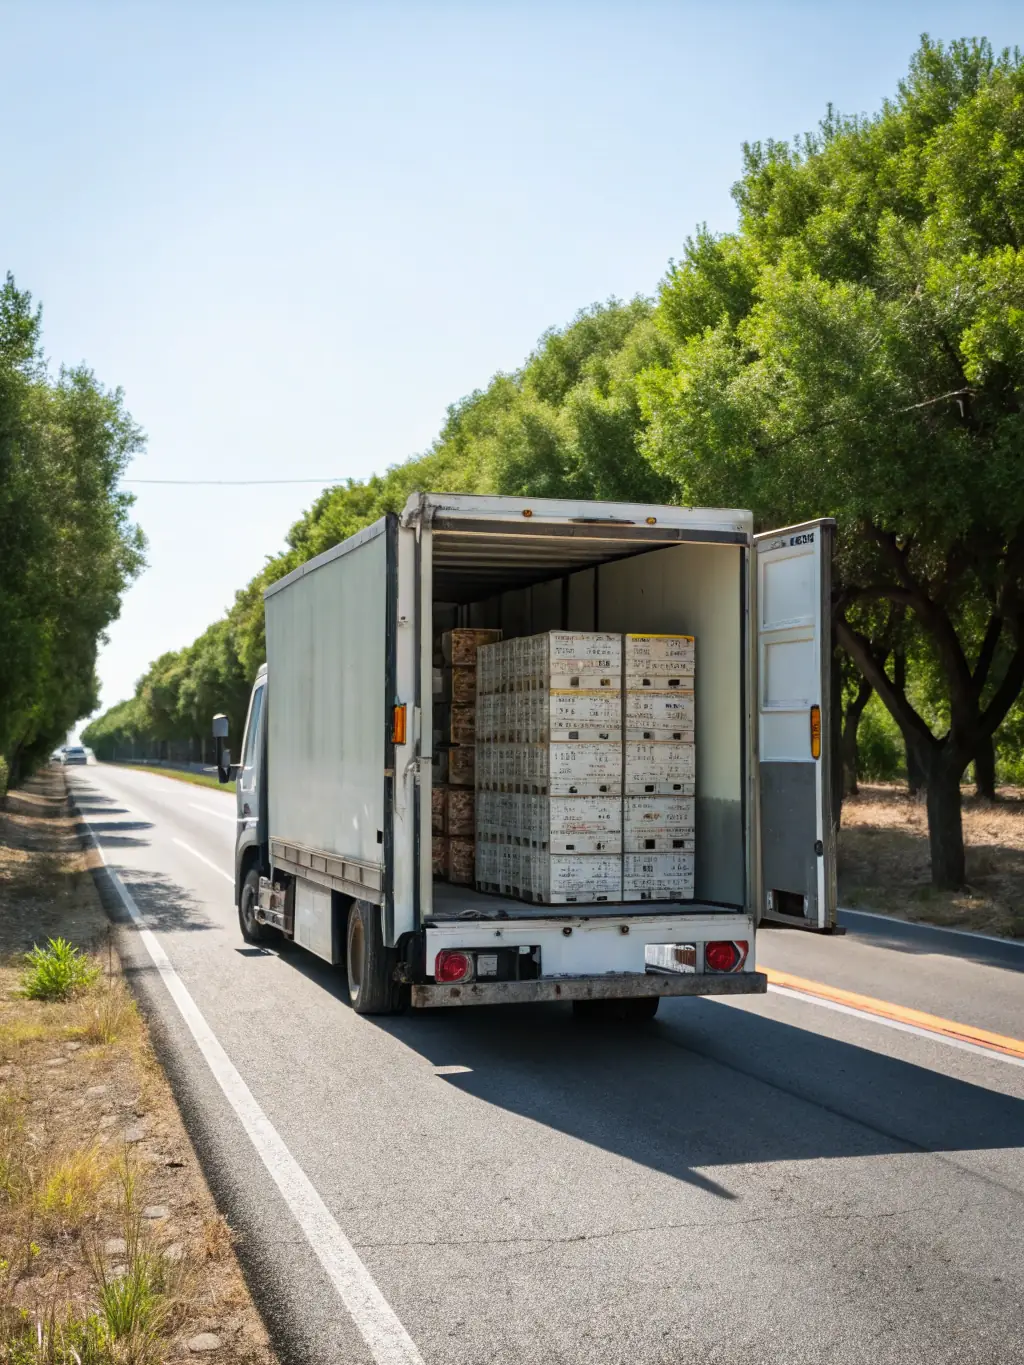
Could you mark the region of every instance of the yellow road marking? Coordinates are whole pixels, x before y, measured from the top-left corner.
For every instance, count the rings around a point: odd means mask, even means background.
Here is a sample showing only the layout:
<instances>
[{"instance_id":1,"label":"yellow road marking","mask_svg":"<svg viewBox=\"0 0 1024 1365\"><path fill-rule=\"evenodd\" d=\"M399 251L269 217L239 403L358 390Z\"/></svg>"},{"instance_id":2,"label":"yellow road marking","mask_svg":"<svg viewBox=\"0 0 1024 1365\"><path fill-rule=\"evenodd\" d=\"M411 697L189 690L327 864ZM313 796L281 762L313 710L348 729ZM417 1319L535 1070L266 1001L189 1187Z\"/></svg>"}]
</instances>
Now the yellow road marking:
<instances>
[{"instance_id":1,"label":"yellow road marking","mask_svg":"<svg viewBox=\"0 0 1024 1365\"><path fill-rule=\"evenodd\" d=\"M806 979L759 965L757 969L766 975L769 984L820 998L864 1012L1015 1057L1024 1059L1024 1041L942 1018L917 1010Z\"/></svg>"}]
</instances>

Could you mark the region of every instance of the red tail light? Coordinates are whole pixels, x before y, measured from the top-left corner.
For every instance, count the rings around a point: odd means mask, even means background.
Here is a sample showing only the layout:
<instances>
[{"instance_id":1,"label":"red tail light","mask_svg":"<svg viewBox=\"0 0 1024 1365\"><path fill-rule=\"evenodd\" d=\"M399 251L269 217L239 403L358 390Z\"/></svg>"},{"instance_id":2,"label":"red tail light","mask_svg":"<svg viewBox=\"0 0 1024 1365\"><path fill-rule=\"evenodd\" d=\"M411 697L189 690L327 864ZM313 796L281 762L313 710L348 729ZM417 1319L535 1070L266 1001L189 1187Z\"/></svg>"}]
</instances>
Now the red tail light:
<instances>
[{"instance_id":1,"label":"red tail light","mask_svg":"<svg viewBox=\"0 0 1024 1365\"><path fill-rule=\"evenodd\" d=\"M706 972L729 973L739 970L743 965L747 956L749 945L747 941L713 941L705 944L704 958Z\"/></svg>"},{"instance_id":2,"label":"red tail light","mask_svg":"<svg viewBox=\"0 0 1024 1365\"><path fill-rule=\"evenodd\" d=\"M443 950L436 955L435 964L435 980L439 983L453 983L465 980L472 974L472 961L469 955L461 951Z\"/></svg>"}]
</instances>

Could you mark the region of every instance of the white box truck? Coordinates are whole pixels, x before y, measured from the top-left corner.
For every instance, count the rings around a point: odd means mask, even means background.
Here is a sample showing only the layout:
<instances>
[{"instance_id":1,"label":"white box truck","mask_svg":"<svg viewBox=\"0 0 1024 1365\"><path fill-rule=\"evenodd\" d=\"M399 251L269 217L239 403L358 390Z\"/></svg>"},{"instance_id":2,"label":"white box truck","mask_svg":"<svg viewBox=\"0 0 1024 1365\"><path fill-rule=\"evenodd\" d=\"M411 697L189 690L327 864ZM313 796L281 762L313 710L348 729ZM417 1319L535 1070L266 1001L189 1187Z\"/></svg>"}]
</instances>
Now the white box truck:
<instances>
[{"instance_id":1,"label":"white box truck","mask_svg":"<svg viewBox=\"0 0 1024 1365\"><path fill-rule=\"evenodd\" d=\"M250 941L282 935L346 971L353 1005L360 1012L520 1001L572 1001L582 1010L649 1018L662 996L758 993L767 985L755 968L755 926L765 919L829 931L835 924L835 846L829 776L830 568L833 522L823 520L755 537L749 511L469 495L418 494L399 515L389 515L271 585L265 593L267 660L254 684L239 764L230 765L224 717L215 719L222 777L237 775L236 899L243 936ZM691 635L696 641L693 784L693 850L649 856L692 859L694 899L674 902L628 897L567 905L528 904L433 878L431 817L434 639L451 626L496 628L508 639L552 630ZM637 743L636 795L660 795L652 744Z\"/></svg>"}]
</instances>

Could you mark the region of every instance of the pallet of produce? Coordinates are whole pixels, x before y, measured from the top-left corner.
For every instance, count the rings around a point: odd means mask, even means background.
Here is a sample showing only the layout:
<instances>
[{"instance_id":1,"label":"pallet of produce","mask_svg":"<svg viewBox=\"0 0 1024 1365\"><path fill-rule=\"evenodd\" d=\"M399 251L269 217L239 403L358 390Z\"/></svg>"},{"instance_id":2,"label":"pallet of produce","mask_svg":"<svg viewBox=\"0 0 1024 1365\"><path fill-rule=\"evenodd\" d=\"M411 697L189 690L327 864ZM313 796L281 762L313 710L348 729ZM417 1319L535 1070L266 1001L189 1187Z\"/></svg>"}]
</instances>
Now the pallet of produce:
<instances>
[{"instance_id":1,"label":"pallet of produce","mask_svg":"<svg viewBox=\"0 0 1024 1365\"><path fill-rule=\"evenodd\" d=\"M573 796L526 795L516 798L515 821L511 829L513 840L527 843L538 851L562 854L619 854L622 849L622 802L619 796Z\"/></svg>"},{"instance_id":2,"label":"pallet of produce","mask_svg":"<svg viewBox=\"0 0 1024 1365\"><path fill-rule=\"evenodd\" d=\"M453 745L461 745L471 746L475 744L476 736L476 704L453 704L450 709L449 720L449 732L450 740Z\"/></svg>"},{"instance_id":3,"label":"pallet of produce","mask_svg":"<svg viewBox=\"0 0 1024 1365\"><path fill-rule=\"evenodd\" d=\"M623 791L627 795L663 794L694 795L696 774L695 745L691 742L663 741L627 741L624 747Z\"/></svg>"},{"instance_id":4,"label":"pallet of produce","mask_svg":"<svg viewBox=\"0 0 1024 1365\"><path fill-rule=\"evenodd\" d=\"M618 691L598 690L565 689L534 693L535 703L527 725L533 741L619 741L622 737L621 695Z\"/></svg>"},{"instance_id":5,"label":"pallet of produce","mask_svg":"<svg viewBox=\"0 0 1024 1365\"><path fill-rule=\"evenodd\" d=\"M599 903L622 900L622 857L618 855L589 855L541 853L533 850L520 850L521 854L526 854L530 867L530 899L543 904Z\"/></svg>"},{"instance_id":6,"label":"pallet of produce","mask_svg":"<svg viewBox=\"0 0 1024 1365\"><path fill-rule=\"evenodd\" d=\"M695 852L695 798L688 796L666 795L628 795L623 798L623 848L626 853L653 852Z\"/></svg>"},{"instance_id":7,"label":"pallet of produce","mask_svg":"<svg viewBox=\"0 0 1024 1365\"><path fill-rule=\"evenodd\" d=\"M471 838L475 836L475 794L473 789L469 787L447 786L445 794L445 830L451 836L458 836Z\"/></svg>"},{"instance_id":8,"label":"pallet of produce","mask_svg":"<svg viewBox=\"0 0 1024 1365\"><path fill-rule=\"evenodd\" d=\"M478 836L476 846L475 874L477 890L490 893L500 892L500 878L499 869L500 847L495 843L489 842Z\"/></svg>"},{"instance_id":9,"label":"pallet of produce","mask_svg":"<svg viewBox=\"0 0 1024 1365\"><path fill-rule=\"evenodd\" d=\"M442 671L442 687L441 700L448 703L465 706L475 706L477 693L477 670L470 666L446 667Z\"/></svg>"},{"instance_id":10,"label":"pallet of produce","mask_svg":"<svg viewBox=\"0 0 1024 1365\"><path fill-rule=\"evenodd\" d=\"M453 746L447 752L447 765L448 781L451 786L473 787L475 783L475 746L467 745Z\"/></svg>"},{"instance_id":11,"label":"pallet of produce","mask_svg":"<svg viewBox=\"0 0 1024 1365\"><path fill-rule=\"evenodd\" d=\"M447 878L450 883L461 885L473 885L475 880L475 839L471 837L457 837L449 836L447 840Z\"/></svg>"},{"instance_id":12,"label":"pallet of produce","mask_svg":"<svg viewBox=\"0 0 1024 1365\"><path fill-rule=\"evenodd\" d=\"M519 637L482 647L478 658L482 690L507 693L547 689L620 690L622 670L621 636L611 633L552 631L539 635Z\"/></svg>"},{"instance_id":13,"label":"pallet of produce","mask_svg":"<svg viewBox=\"0 0 1024 1365\"><path fill-rule=\"evenodd\" d=\"M441 640L442 653L445 665L476 667L478 648L501 640L502 634L501 630L481 628L456 628L442 633Z\"/></svg>"},{"instance_id":14,"label":"pallet of produce","mask_svg":"<svg viewBox=\"0 0 1024 1365\"><path fill-rule=\"evenodd\" d=\"M671 690L676 688L692 689L695 670L695 639L691 635L625 634L623 638L623 662L624 684L627 689Z\"/></svg>"},{"instance_id":15,"label":"pallet of produce","mask_svg":"<svg viewBox=\"0 0 1024 1365\"><path fill-rule=\"evenodd\" d=\"M611 633L552 631L540 637L547 647L540 651L535 685L555 689L572 689L617 691L621 689L622 661L621 635Z\"/></svg>"},{"instance_id":16,"label":"pallet of produce","mask_svg":"<svg viewBox=\"0 0 1024 1365\"><path fill-rule=\"evenodd\" d=\"M693 741L695 720L694 693L690 691L644 691L627 690L624 700L625 740L676 740Z\"/></svg>"},{"instance_id":17,"label":"pallet of produce","mask_svg":"<svg viewBox=\"0 0 1024 1365\"><path fill-rule=\"evenodd\" d=\"M594 741L590 742L553 742L547 745L523 746L533 751L531 755L536 761L539 769L546 760L546 776L540 771L533 771L527 780L533 783L546 785L547 794L560 796L581 795L613 795L621 792L623 770L622 745L616 742Z\"/></svg>"},{"instance_id":18,"label":"pallet of produce","mask_svg":"<svg viewBox=\"0 0 1024 1365\"><path fill-rule=\"evenodd\" d=\"M695 855L691 853L669 852L626 853L623 857L623 899L628 902L693 899L694 894L694 875Z\"/></svg>"}]
</instances>

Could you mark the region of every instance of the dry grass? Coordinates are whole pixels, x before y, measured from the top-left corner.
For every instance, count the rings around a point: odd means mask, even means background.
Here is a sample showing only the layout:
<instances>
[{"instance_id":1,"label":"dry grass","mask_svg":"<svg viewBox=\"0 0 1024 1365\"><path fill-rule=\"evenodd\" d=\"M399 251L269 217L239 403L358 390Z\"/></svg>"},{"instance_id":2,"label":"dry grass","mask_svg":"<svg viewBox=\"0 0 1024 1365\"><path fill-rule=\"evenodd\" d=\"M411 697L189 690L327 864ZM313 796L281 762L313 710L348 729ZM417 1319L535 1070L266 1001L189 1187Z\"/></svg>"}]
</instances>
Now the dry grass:
<instances>
[{"instance_id":1,"label":"dry grass","mask_svg":"<svg viewBox=\"0 0 1024 1365\"><path fill-rule=\"evenodd\" d=\"M199 1249L202 1260L216 1262L231 1252L234 1245L234 1237L225 1218L219 1213L204 1219Z\"/></svg>"},{"instance_id":2,"label":"dry grass","mask_svg":"<svg viewBox=\"0 0 1024 1365\"><path fill-rule=\"evenodd\" d=\"M111 1155L94 1143L86 1147L60 1151L43 1152L37 1171L30 1166L28 1213L32 1232L51 1239L68 1234L81 1234L99 1214L102 1195L109 1181L112 1164Z\"/></svg>"},{"instance_id":3,"label":"dry grass","mask_svg":"<svg viewBox=\"0 0 1024 1365\"><path fill-rule=\"evenodd\" d=\"M963 817L968 885L959 892L940 892L931 887L926 810L923 801L910 797L901 784L863 784L859 796L844 799L839 859L840 904L908 919L1006 937L1024 937L1024 793L1016 789L1002 789L996 804L982 802L965 788Z\"/></svg>"},{"instance_id":4,"label":"dry grass","mask_svg":"<svg viewBox=\"0 0 1024 1365\"><path fill-rule=\"evenodd\" d=\"M102 988L93 992L76 1002L76 1007L69 1012L68 1034L71 1039L97 1045L107 1045L122 1041L140 1050L145 1049L145 1030L134 1000L120 976L110 975L105 980Z\"/></svg>"},{"instance_id":5,"label":"dry grass","mask_svg":"<svg viewBox=\"0 0 1024 1365\"><path fill-rule=\"evenodd\" d=\"M241 1276L229 1229L216 1210L112 945L109 930L63 801L63 775L50 772L25 792L11 793L9 809L0 811L0 1365L150 1365L191 1358L187 1342L200 1333L214 1333L222 1343L209 1360L268 1365L275 1359ZM59 934L86 950L96 978L76 994L60 1002L30 999L21 992L24 952Z\"/></svg>"}]
</instances>

